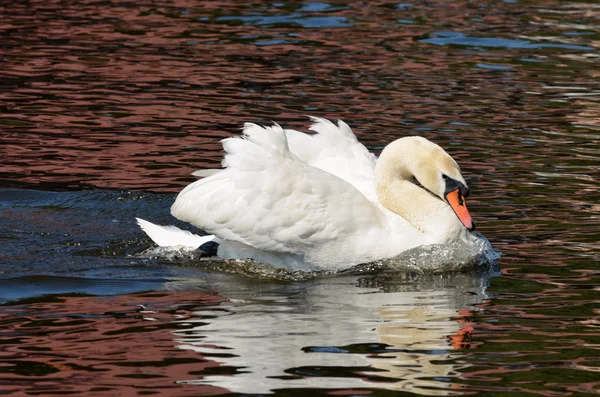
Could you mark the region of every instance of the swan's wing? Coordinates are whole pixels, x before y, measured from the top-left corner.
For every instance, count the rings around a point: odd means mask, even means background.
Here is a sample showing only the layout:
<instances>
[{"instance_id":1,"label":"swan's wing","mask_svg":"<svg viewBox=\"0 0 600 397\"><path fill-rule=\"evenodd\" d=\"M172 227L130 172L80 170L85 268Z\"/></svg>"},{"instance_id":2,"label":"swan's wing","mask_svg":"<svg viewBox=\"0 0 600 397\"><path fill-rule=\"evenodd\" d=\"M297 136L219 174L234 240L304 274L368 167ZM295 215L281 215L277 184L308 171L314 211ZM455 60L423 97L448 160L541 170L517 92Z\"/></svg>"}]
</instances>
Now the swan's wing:
<instances>
[{"instance_id":1,"label":"swan's wing","mask_svg":"<svg viewBox=\"0 0 600 397\"><path fill-rule=\"evenodd\" d=\"M360 143L348 125L339 119L337 125L323 118L310 117L314 123L310 128L318 134L310 135L293 130L285 130L289 145L290 151L303 161L312 166L328 172L348 182L354 186L373 202L377 201L374 183L374 173L376 158L365 146Z\"/></svg>"},{"instance_id":2,"label":"swan's wing","mask_svg":"<svg viewBox=\"0 0 600 397\"><path fill-rule=\"evenodd\" d=\"M285 129L289 150L301 160L312 166L328 172L348 182L354 186L370 200L374 202L378 202L373 181L376 158L365 146L360 143L349 126L344 122L338 119L338 126L324 118L310 117L314 124L309 128L318 133L313 135L306 134L295 130ZM200 178L211 176L223 170L219 169L208 169L194 171L192 174Z\"/></svg>"},{"instance_id":3,"label":"swan's wing","mask_svg":"<svg viewBox=\"0 0 600 397\"><path fill-rule=\"evenodd\" d=\"M228 138L223 143L226 154L223 164L226 168L221 172L190 184L178 196L171 209L173 215L223 239L240 242L261 250L303 254L306 249L334 241L378 223L381 215L376 207L362 194L348 182L305 163L289 151L285 132L277 125L265 128L252 124L246 124L243 138Z\"/></svg>"}]
</instances>

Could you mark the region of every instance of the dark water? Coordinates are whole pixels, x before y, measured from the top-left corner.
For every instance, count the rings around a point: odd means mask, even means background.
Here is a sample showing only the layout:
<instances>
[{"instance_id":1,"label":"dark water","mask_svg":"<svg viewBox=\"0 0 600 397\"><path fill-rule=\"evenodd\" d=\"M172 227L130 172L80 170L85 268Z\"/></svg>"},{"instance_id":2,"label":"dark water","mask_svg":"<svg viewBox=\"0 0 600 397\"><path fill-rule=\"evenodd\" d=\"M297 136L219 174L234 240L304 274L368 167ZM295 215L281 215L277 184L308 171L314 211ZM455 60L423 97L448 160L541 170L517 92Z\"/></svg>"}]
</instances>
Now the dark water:
<instances>
[{"instance_id":1,"label":"dark water","mask_svg":"<svg viewBox=\"0 0 600 397\"><path fill-rule=\"evenodd\" d=\"M574 396L600 393L599 327L600 191L600 7L595 1L349 2L291 2L109 1L29 1L0 3L0 391L9 396L82 394L87 396L140 395L189 396L237 393L299 395L523 395ZM307 114L347 120L363 142L376 151L400 135L422 135L442 145L457 159L473 191L468 203L481 231L503 255L499 262L502 271L436 275L382 274L319 277L300 282L270 281L216 270L196 259L147 255L151 243L135 226L135 215L163 224L173 223L168 211L176 192L193 180L192 170L217 167L221 156L219 140L237 132L244 121L279 123L304 130Z\"/></svg>"}]
</instances>

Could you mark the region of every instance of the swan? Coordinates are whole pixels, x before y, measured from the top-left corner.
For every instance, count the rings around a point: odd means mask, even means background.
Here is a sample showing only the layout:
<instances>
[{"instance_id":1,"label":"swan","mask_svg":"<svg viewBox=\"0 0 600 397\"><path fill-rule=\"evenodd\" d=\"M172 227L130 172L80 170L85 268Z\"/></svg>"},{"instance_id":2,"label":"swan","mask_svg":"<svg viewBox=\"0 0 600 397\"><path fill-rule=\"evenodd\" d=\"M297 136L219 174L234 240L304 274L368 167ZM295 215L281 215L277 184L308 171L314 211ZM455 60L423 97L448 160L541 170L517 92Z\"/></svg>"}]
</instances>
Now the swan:
<instances>
[{"instance_id":1,"label":"swan","mask_svg":"<svg viewBox=\"0 0 600 397\"><path fill-rule=\"evenodd\" d=\"M412 136L400 138L385 146L378 159L362 145L347 124L340 120L335 124L327 119L312 117L312 135L283 128L277 124L265 127L250 123L244 125L242 136L223 139L225 154L222 170L202 174L207 176L190 184L180 192L171 208L174 217L208 232L210 236L199 236L172 226L160 226L138 218L139 225L157 245L195 249L208 242L218 243L217 256L230 259L252 259L292 270L340 270L359 264L394 257L405 251L419 246L473 240L474 223L465 202L470 191L455 160L438 145L422 137Z\"/></svg>"}]
</instances>

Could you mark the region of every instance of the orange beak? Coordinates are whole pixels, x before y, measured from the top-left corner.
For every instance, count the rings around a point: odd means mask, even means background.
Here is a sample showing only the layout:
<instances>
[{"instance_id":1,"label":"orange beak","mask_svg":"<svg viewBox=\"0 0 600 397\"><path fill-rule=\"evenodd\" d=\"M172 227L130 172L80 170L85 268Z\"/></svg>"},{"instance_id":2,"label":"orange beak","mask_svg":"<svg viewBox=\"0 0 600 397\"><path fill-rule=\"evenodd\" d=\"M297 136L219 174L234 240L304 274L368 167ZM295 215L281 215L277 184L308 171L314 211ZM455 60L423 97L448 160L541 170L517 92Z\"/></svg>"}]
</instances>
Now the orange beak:
<instances>
[{"instance_id":1,"label":"orange beak","mask_svg":"<svg viewBox=\"0 0 600 397\"><path fill-rule=\"evenodd\" d=\"M464 197L461 192L459 188L446 194L446 199L451 206L455 213L466 228L470 231L474 229L474 224L472 220L471 216L467 208L466 203Z\"/></svg>"}]
</instances>

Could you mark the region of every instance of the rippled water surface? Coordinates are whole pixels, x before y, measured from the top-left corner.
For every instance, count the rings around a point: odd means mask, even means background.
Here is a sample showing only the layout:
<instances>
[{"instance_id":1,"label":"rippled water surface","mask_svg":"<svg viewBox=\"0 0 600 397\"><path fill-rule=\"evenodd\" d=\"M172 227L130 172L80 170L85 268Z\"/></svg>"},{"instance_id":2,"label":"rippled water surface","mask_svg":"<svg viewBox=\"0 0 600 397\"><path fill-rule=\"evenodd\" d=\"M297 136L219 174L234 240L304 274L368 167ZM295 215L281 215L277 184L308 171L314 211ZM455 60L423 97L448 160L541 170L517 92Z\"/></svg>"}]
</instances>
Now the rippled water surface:
<instances>
[{"instance_id":1,"label":"rippled water surface","mask_svg":"<svg viewBox=\"0 0 600 397\"><path fill-rule=\"evenodd\" d=\"M300 395L511 395L580 396L600 393L599 269L600 243L600 8L596 1L299 2L105 1L31 1L0 3L0 319L0 391L6 396L75 394L88 396L261 394ZM135 215L163 224L174 223L168 212L176 192L195 179L190 173L199 168L217 168L222 155L219 140L237 133L244 122L279 123L299 130L308 127L307 114L345 120L375 153L395 137L420 134L442 145L459 163L473 191L468 203L481 231L503 255L495 267L454 274L430 275L366 271L335 275L290 275L255 266L235 268L190 256L152 255L152 244L135 225Z\"/></svg>"}]
</instances>

